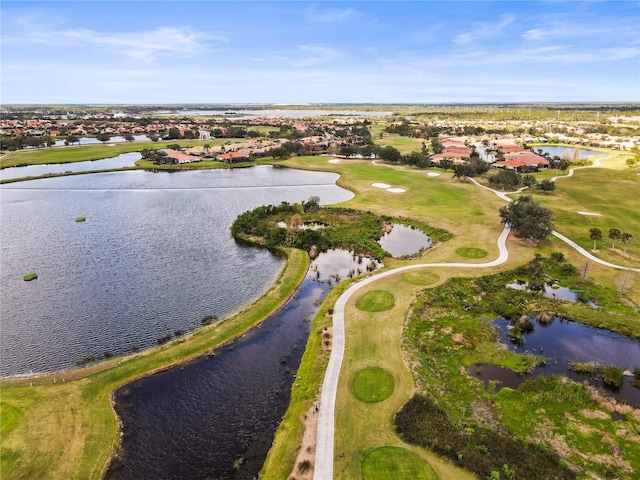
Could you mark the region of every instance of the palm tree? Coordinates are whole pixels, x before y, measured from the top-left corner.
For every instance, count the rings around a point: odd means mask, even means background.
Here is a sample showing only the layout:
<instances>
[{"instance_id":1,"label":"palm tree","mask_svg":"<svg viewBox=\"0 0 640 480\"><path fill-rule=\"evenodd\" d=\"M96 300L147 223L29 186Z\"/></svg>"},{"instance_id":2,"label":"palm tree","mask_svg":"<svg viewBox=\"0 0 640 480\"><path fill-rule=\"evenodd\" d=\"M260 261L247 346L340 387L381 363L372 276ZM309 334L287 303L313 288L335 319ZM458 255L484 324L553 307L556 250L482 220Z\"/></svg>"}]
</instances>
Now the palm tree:
<instances>
[{"instance_id":1,"label":"palm tree","mask_svg":"<svg viewBox=\"0 0 640 480\"><path fill-rule=\"evenodd\" d=\"M626 245L632 241L633 236L631 233L627 232L623 232L620 237L621 240L624 246L624 252L626 255Z\"/></svg>"},{"instance_id":2,"label":"palm tree","mask_svg":"<svg viewBox=\"0 0 640 480\"><path fill-rule=\"evenodd\" d=\"M589 236L590 234L590 239L594 241L594 246L593 251L597 251L597 241L602 239L602 231L598 228L594 228L596 227L590 229Z\"/></svg>"},{"instance_id":3,"label":"palm tree","mask_svg":"<svg viewBox=\"0 0 640 480\"><path fill-rule=\"evenodd\" d=\"M621 237L621 232L618 228L613 228L609 230L608 238L612 241L612 249L615 248L615 241L619 240Z\"/></svg>"}]
</instances>

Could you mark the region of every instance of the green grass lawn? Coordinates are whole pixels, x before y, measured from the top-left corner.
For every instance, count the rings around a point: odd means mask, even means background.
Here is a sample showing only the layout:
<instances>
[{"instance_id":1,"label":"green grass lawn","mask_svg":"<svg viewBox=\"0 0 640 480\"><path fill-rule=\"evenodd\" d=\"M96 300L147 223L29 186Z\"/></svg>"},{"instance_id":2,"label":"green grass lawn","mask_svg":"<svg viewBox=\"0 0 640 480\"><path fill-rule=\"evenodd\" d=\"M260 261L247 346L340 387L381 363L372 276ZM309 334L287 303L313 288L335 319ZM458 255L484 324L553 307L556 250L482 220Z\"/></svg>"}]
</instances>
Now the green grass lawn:
<instances>
[{"instance_id":1,"label":"green grass lawn","mask_svg":"<svg viewBox=\"0 0 640 480\"><path fill-rule=\"evenodd\" d=\"M359 310L370 312L379 312L388 310L393 308L395 300L394 296L390 291L377 290L368 292L358 299L356 306Z\"/></svg>"},{"instance_id":2,"label":"green grass lawn","mask_svg":"<svg viewBox=\"0 0 640 480\"><path fill-rule=\"evenodd\" d=\"M393 392L395 383L393 375L384 369L377 367L368 367L357 372L352 381L352 390L355 397L359 400L366 403L374 403L382 401L389 397Z\"/></svg>"},{"instance_id":3,"label":"green grass lawn","mask_svg":"<svg viewBox=\"0 0 640 480\"><path fill-rule=\"evenodd\" d=\"M362 478L365 480L437 480L438 476L427 462L414 452L404 448L385 446L370 451L365 457L362 466Z\"/></svg>"},{"instance_id":4,"label":"green grass lawn","mask_svg":"<svg viewBox=\"0 0 640 480\"><path fill-rule=\"evenodd\" d=\"M476 259L483 258L487 256L487 252L481 248L469 247L462 247L456 250L456 254L464 258Z\"/></svg>"}]
</instances>

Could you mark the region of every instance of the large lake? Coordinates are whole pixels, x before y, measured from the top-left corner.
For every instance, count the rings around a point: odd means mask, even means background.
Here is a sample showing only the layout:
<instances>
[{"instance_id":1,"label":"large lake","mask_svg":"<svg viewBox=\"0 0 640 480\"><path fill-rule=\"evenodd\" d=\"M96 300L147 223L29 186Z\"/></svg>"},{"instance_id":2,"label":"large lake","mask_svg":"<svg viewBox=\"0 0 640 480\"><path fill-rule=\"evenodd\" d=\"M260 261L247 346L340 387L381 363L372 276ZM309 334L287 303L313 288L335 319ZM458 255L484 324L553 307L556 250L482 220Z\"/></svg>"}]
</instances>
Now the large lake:
<instances>
[{"instance_id":1,"label":"large lake","mask_svg":"<svg viewBox=\"0 0 640 480\"><path fill-rule=\"evenodd\" d=\"M257 298L271 285L283 267L284 260L264 249L237 245L227 230L237 215L258 205L300 201L317 194L323 204L347 201L353 194L334 185L338 175L262 166L244 169L214 170L167 173L135 171L53 178L5 185L0 188L1 298L0 376L48 372L75 367L78 361L107 354L119 355L156 345L159 337L198 328L206 314L224 318ZM31 271L38 273L38 280L25 282L21 276ZM86 222L75 223L77 216L86 216Z\"/></svg>"}]
</instances>

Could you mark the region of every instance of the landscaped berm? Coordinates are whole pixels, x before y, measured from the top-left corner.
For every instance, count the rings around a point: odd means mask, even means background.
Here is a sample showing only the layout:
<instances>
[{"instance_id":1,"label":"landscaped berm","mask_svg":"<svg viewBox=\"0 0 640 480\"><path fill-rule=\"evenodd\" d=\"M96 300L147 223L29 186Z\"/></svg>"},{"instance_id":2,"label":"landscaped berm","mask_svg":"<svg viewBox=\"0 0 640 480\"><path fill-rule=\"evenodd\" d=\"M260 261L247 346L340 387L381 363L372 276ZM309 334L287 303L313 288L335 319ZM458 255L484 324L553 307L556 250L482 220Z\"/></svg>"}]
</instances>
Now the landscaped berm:
<instances>
[{"instance_id":1,"label":"landscaped berm","mask_svg":"<svg viewBox=\"0 0 640 480\"><path fill-rule=\"evenodd\" d=\"M438 477L435 472L427 462L415 453L405 448L390 446L384 446L370 451L366 455L362 463L362 475L365 480L381 480L400 479L423 480L436 480Z\"/></svg>"}]
</instances>

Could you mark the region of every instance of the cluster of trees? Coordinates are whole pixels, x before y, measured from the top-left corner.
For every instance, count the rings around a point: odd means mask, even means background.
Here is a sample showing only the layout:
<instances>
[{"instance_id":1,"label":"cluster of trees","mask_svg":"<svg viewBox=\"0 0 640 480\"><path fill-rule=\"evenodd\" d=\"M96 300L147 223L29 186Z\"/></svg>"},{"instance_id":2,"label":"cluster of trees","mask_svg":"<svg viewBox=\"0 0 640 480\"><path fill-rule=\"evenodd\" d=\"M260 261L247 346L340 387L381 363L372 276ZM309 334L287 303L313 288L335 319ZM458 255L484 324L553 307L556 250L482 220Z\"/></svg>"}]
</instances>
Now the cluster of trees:
<instances>
[{"instance_id":1,"label":"cluster of trees","mask_svg":"<svg viewBox=\"0 0 640 480\"><path fill-rule=\"evenodd\" d=\"M633 234L627 232L623 232L617 228L610 228L607 237L612 243L612 248L615 248L615 243L620 240L624 246L624 252L626 255L626 246L633 241ZM591 240L594 241L594 246L593 250L596 251L597 249L597 242L603 238L603 233L601 229L595 227L590 229L589 234Z\"/></svg>"},{"instance_id":2,"label":"cluster of trees","mask_svg":"<svg viewBox=\"0 0 640 480\"><path fill-rule=\"evenodd\" d=\"M499 212L502 224L508 225L517 233L519 237L526 239L530 244L541 241L549 236L553 229L553 214L551 210L541 206L535 202L531 196L520 196L520 198L501 208Z\"/></svg>"},{"instance_id":3,"label":"cluster of trees","mask_svg":"<svg viewBox=\"0 0 640 480\"><path fill-rule=\"evenodd\" d=\"M514 170L500 169L487 178L491 185L505 189L511 189L523 186L531 188L534 187L544 192L551 192L555 191L556 183L548 179L545 179L538 183L536 178L532 175L522 175Z\"/></svg>"},{"instance_id":4,"label":"cluster of trees","mask_svg":"<svg viewBox=\"0 0 640 480\"><path fill-rule=\"evenodd\" d=\"M2 136L0 139L0 149L3 150L14 151L29 147L32 148L51 147L56 143L52 136Z\"/></svg>"},{"instance_id":5,"label":"cluster of trees","mask_svg":"<svg viewBox=\"0 0 640 480\"><path fill-rule=\"evenodd\" d=\"M160 150L152 149L144 149L140 152L143 159L150 160L155 164L161 165L167 163L168 157L166 153Z\"/></svg>"}]
</instances>

